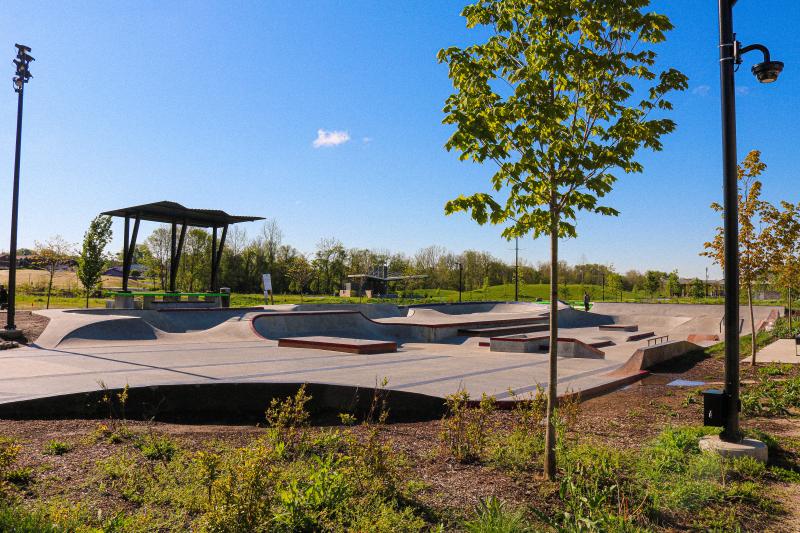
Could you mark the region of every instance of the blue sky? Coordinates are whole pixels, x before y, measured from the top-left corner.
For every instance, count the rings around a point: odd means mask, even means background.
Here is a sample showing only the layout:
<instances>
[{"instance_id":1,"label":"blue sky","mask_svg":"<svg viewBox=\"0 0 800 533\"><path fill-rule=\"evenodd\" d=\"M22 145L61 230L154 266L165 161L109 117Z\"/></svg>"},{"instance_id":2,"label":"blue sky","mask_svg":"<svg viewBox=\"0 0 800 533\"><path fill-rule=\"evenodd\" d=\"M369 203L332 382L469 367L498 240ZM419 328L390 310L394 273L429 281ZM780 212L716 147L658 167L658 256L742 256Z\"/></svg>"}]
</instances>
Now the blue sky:
<instances>
[{"instance_id":1,"label":"blue sky","mask_svg":"<svg viewBox=\"0 0 800 533\"><path fill-rule=\"evenodd\" d=\"M500 227L478 227L465 215L444 216L443 203L459 194L484 190L492 169L464 163L442 148L450 130L441 124L443 101L452 90L445 65L436 64L435 54L443 46L469 44L481 36L467 29L459 13L464 3L446 0L383 1L89 2L46 2L5 0L0 21L0 55L5 49L8 84L0 99L0 248L7 248L16 102L10 81L15 40L33 47L33 79L26 89L19 240L22 246L58 233L77 244L91 217L103 210L167 199L193 207L221 208L233 213L276 218L288 242L309 253L321 237L336 236L348 246L386 248L412 253L423 245L440 244L454 250L483 249L513 261L513 245L499 238ZM643 153L644 174L623 176L607 202L622 211L618 218L587 216L579 220L579 238L562 243L562 258L613 264L618 270L655 268L702 276L708 261L697 255L719 220L707 205L721 196L716 2L692 0L655 1L654 8L669 15L677 26L661 49L660 63L678 68L690 77L690 90L673 97L678 130L666 139L663 153ZM778 84L760 87L748 71L756 56L749 57L737 76L740 159L751 148L761 149L768 167L763 190L767 200L799 200L795 164L800 103L798 63L792 56L800 2L740 0L734 18L740 41L765 43L787 67ZM529 261L547 260L547 242L524 240L521 255ZM319 132L346 132L349 140L334 146L313 146ZM116 222L115 248L121 247L121 223Z\"/></svg>"}]
</instances>

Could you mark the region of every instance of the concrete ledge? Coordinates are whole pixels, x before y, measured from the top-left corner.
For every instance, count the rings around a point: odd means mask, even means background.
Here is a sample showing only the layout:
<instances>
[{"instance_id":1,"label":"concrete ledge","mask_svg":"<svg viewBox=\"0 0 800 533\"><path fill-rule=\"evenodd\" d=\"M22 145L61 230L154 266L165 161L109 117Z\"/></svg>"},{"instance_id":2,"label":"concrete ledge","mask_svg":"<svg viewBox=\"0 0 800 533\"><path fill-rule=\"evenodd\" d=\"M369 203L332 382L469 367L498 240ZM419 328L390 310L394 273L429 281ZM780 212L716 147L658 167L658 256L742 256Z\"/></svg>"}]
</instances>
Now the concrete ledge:
<instances>
[{"instance_id":1,"label":"concrete ledge","mask_svg":"<svg viewBox=\"0 0 800 533\"><path fill-rule=\"evenodd\" d=\"M470 337L491 337L495 336L546 331L549 329L549 325L538 320L529 324L524 324L508 326L499 326L479 327L459 329L457 334Z\"/></svg>"},{"instance_id":2,"label":"concrete ledge","mask_svg":"<svg viewBox=\"0 0 800 533\"><path fill-rule=\"evenodd\" d=\"M495 337L490 339L490 350L496 352L529 353L543 352L549 350L549 336L540 336L532 337L524 335L511 336ZM601 359L605 357L604 352L579 340L572 338L565 338L559 337L557 349L559 357L592 358Z\"/></svg>"},{"instance_id":3,"label":"concrete ledge","mask_svg":"<svg viewBox=\"0 0 800 533\"><path fill-rule=\"evenodd\" d=\"M302 383L224 383L168 385L129 388L125 416L132 420L153 420L183 423L245 423L263 422L266 409L274 398L283 399L295 394ZM443 417L446 405L442 398L416 393L338 385L306 383L307 392L312 398L308 407L314 417L327 416L335 417L343 411L362 417L367 415L375 393L385 400L391 421L435 420ZM0 405L0 419L66 419L70 418L103 419L109 416L108 405L101 400L107 394L115 399L122 389L109 389L11 402ZM120 406L116 405L115 412L121 413Z\"/></svg>"},{"instance_id":4,"label":"concrete ledge","mask_svg":"<svg viewBox=\"0 0 800 533\"><path fill-rule=\"evenodd\" d=\"M625 340L626 342L630 342L644 339L655 336L655 332L649 331L651 332L645 332L632 335L628 336Z\"/></svg>"},{"instance_id":5,"label":"concrete ledge","mask_svg":"<svg viewBox=\"0 0 800 533\"><path fill-rule=\"evenodd\" d=\"M597 328L602 331L619 331L634 332L638 331L638 325L628 324L630 325L618 324L612 324L608 325L601 325Z\"/></svg>"},{"instance_id":6,"label":"concrete ledge","mask_svg":"<svg viewBox=\"0 0 800 533\"><path fill-rule=\"evenodd\" d=\"M349 338L322 336L310 336L308 337L298 337L282 338L278 340L278 346L283 347L306 348L341 352L357 354L368 354L389 353L398 351L396 342Z\"/></svg>"},{"instance_id":7,"label":"concrete ledge","mask_svg":"<svg viewBox=\"0 0 800 533\"><path fill-rule=\"evenodd\" d=\"M687 341L695 343L700 342L716 342L720 341L719 335L715 334L691 334L687 336Z\"/></svg>"},{"instance_id":8,"label":"concrete ledge","mask_svg":"<svg viewBox=\"0 0 800 533\"><path fill-rule=\"evenodd\" d=\"M598 348L602 348L616 345L615 341L609 340L600 340L602 341L597 341L589 343L588 344L593 347Z\"/></svg>"}]
</instances>

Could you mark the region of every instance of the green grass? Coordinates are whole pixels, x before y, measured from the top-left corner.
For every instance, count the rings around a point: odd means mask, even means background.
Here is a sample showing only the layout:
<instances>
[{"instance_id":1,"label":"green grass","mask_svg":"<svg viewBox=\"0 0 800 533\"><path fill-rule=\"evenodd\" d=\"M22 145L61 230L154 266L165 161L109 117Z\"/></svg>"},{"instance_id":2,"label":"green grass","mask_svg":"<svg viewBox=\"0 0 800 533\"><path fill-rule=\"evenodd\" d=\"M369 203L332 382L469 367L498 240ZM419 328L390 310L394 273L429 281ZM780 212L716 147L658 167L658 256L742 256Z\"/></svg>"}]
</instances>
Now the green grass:
<instances>
[{"instance_id":1,"label":"green grass","mask_svg":"<svg viewBox=\"0 0 800 533\"><path fill-rule=\"evenodd\" d=\"M329 295L277 294L272 298L275 304L393 303L397 304L436 303L458 302L459 298L458 290L447 289L417 289L412 291L398 291L397 297L385 299L373 298L345 298ZM559 299L567 301L577 308L582 308L584 291L588 292L592 302L606 301L699 304L723 304L725 299L719 298L698 299L684 298L668 298L658 295L653 299L642 291L633 292L629 291L614 294L598 285L567 284L559 286ZM464 291L460 294L462 301L514 301L515 286L511 283ZM549 302L549 284L520 284L519 295L521 301L534 301ZM47 296L40 293L30 294L21 291L17 296L18 310L44 309ZM232 293L231 298L231 307L249 307L265 305L263 293L248 294ZM86 306L85 298L79 296L69 297L53 295L50 302L50 308L81 308ZM89 298L89 308L105 307L106 298ZM781 301L756 301L755 305L783 305Z\"/></svg>"}]
</instances>

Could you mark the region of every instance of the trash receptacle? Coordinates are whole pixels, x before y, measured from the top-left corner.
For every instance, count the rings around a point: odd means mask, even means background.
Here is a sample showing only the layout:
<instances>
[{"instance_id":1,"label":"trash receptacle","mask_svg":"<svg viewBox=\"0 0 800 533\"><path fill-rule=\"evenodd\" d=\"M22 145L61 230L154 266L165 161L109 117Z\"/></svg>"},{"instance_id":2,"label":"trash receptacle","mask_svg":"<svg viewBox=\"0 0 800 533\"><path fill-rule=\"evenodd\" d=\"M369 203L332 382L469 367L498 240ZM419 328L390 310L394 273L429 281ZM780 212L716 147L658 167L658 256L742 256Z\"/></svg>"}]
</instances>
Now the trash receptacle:
<instances>
[{"instance_id":1,"label":"trash receptacle","mask_svg":"<svg viewBox=\"0 0 800 533\"><path fill-rule=\"evenodd\" d=\"M704 426L719 427L724 427L729 397L723 390L714 389L702 391L704 412L703 417Z\"/></svg>"},{"instance_id":2,"label":"trash receptacle","mask_svg":"<svg viewBox=\"0 0 800 533\"><path fill-rule=\"evenodd\" d=\"M220 287L219 291L222 295L220 299L220 306L225 308L230 307L230 297L231 289L226 287Z\"/></svg>"}]
</instances>

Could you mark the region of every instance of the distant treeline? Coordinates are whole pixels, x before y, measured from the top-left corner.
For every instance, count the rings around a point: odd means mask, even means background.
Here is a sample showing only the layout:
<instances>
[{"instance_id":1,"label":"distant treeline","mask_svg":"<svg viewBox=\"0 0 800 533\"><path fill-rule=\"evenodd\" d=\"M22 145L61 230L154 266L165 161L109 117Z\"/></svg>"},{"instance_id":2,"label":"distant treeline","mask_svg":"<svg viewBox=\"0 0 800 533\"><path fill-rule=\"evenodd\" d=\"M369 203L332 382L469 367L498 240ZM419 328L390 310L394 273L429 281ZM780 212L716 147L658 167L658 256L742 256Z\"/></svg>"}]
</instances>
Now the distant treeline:
<instances>
[{"instance_id":1,"label":"distant treeline","mask_svg":"<svg viewBox=\"0 0 800 533\"><path fill-rule=\"evenodd\" d=\"M427 289L458 289L460 263L463 270L463 288L467 291L495 285L514 282L515 266L484 251L471 250L455 253L437 245L422 248L412 255L381 249L348 248L335 237L320 239L313 254L305 255L283 240L283 233L274 220L267 220L253 238L234 225L228 232L220 268L220 285L241 293L254 293L262 291L262 273L271 273L274 293L334 294L346 284L348 274L368 274L386 265L389 273L401 275L425 275L426 278L397 282L401 290ZM208 289L210 274L211 235L203 229L194 228L187 231L177 282L179 290L194 291ZM576 265L559 262L559 282L567 284L608 285L609 281L623 290L644 289L647 275L636 270L617 275L610 266L591 263ZM166 289L169 270L170 230L168 226L157 227L138 247L134 263L144 266L145 272L138 273L152 279L157 288ZM529 263L521 259L519 269L520 282L527 284L548 283L550 274L549 262ZM306 271L306 275L296 275L298 271Z\"/></svg>"}]
</instances>

